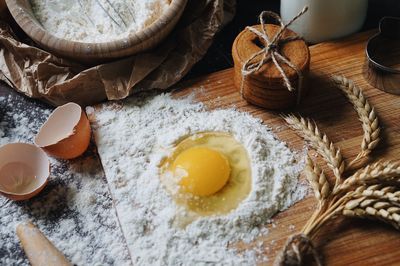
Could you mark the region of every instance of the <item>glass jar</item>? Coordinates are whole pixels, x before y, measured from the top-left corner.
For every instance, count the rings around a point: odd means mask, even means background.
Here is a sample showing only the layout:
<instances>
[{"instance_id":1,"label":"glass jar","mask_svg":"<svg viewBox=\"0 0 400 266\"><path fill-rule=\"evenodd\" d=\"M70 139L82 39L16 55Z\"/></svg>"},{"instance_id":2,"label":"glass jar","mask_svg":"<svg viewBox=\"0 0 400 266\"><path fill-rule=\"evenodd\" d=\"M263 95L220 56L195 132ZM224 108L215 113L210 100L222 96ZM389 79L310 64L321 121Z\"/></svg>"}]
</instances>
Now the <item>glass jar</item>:
<instances>
[{"instance_id":1,"label":"glass jar","mask_svg":"<svg viewBox=\"0 0 400 266\"><path fill-rule=\"evenodd\" d=\"M360 30L365 20L367 11L368 0L281 0L281 16L284 22L286 23L299 13L303 8L305 6L309 6L309 11L295 21L289 28L291 29L304 38L307 42L316 43L345 36Z\"/></svg>"}]
</instances>

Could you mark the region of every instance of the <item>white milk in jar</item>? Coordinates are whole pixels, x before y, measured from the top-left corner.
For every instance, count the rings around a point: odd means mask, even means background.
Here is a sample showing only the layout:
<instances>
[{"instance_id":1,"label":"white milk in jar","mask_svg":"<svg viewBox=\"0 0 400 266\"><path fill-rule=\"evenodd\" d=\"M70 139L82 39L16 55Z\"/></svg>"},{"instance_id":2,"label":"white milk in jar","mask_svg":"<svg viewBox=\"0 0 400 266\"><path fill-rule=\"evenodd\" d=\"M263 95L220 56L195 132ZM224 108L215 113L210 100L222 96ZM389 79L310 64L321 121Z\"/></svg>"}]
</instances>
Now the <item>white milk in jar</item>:
<instances>
[{"instance_id":1,"label":"white milk in jar","mask_svg":"<svg viewBox=\"0 0 400 266\"><path fill-rule=\"evenodd\" d=\"M289 28L291 29L300 35L307 41L311 43L315 43L337 38L348 35L357 31L361 28L365 20L368 4L368 0L281 0L281 15L284 22L288 22L302 10L304 6L308 6L309 10L293 23Z\"/></svg>"}]
</instances>

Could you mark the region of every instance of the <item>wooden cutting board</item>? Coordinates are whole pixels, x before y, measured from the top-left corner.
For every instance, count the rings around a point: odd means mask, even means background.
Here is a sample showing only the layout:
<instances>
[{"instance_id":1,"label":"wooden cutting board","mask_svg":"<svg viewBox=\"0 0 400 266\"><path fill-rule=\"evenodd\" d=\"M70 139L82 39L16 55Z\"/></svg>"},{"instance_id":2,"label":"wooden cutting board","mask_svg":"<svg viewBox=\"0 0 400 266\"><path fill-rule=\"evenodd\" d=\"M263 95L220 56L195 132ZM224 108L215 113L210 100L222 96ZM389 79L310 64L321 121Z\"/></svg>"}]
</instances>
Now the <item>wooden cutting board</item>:
<instances>
[{"instance_id":1,"label":"wooden cutting board","mask_svg":"<svg viewBox=\"0 0 400 266\"><path fill-rule=\"evenodd\" d=\"M329 80L330 74L343 75L351 79L362 88L370 103L375 107L383 129L382 135L383 140L373 154L373 159L400 159L400 96L392 95L383 92L368 85L363 75L366 70L365 53L366 40L376 32L370 31L340 40L318 44L310 47L311 55L311 79L309 83L309 93L299 108L292 111L315 120L321 129L342 149L344 157L349 161L358 153L363 134L360 122L353 108ZM383 223L357 219L347 219L334 222L324 227L316 243L318 250L324 255L324 262L328 265L400 265L400 232ZM228 69L180 84L178 90L173 93L177 96L185 95L201 87L202 93L197 94L197 100L203 102L211 108L217 108L236 107L240 110L249 112L254 116L261 118L265 124L272 128L279 138L286 142L292 149L299 150L304 147L304 141L285 125L278 113L269 111L249 105L240 96L233 83L233 69ZM311 196L274 217L274 229L271 225L271 232L265 240L266 254L272 261L289 236L299 231L313 212L316 202ZM240 248L249 248L243 244Z\"/></svg>"}]
</instances>

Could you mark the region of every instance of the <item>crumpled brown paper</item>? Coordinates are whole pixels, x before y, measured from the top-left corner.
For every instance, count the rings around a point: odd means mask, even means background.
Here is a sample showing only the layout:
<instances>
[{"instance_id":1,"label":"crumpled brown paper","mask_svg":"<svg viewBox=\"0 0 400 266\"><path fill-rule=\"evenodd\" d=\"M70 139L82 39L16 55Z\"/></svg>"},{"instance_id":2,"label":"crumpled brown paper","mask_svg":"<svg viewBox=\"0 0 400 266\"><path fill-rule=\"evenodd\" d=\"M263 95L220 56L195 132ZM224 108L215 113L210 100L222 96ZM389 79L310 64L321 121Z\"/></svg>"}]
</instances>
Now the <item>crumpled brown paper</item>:
<instances>
[{"instance_id":1,"label":"crumpled brown paper","mask_svg":"<svg viewBox=\"0 0 400 266\"><path fill-rule=\"evenodd\" d=\"M189 0L181 19L172 33L163 43L153 50L108 63L90 67L86 67L58 57L32 45L18 41L7 24L0 22L0 78L18 91L30 97L40 99L56 106L71 101L84 105L90 105L106 100L113 100L122 99L136 92L148 89L166 89L179 81L206 52L218 30L229 20L233 17L234 12L235 0Z\"/></svg>"}]
</instances>

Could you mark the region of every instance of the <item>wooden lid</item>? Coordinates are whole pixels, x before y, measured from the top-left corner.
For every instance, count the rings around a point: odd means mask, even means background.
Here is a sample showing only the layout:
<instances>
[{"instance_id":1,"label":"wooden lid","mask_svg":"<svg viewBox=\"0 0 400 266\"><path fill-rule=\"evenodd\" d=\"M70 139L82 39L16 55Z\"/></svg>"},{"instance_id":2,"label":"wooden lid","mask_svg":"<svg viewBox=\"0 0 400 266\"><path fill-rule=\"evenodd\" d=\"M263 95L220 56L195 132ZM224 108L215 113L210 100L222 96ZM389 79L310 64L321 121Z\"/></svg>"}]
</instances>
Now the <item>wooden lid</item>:
<instances>
[{"instance_id":1,"label":"wooden lid","mask_svg":"<svg viewBox=\"0 0 400 266\"><path fill-rule=\"evenodd\" d=\"M245 29L235 39L232 49L232 54L234 61L236 67L242 67L245 61L249 59L253 54L261 50L264 46L262 42L257 35L246 29ZM302 72L307 71L309 67L310 56L308 46L302 39L299 40L291 41L281 45L280 49L280 53L296 66ZM256 79L260 81L264 81L277 82L282 80L281 74L272 61L269 61L261 67L261 69L257 72L248 76L250 78ZM284 63L280 64L290 80L294 80L298 78L295 70L289 67ZM279 26L271 24L265 25L268 36L272 39L279 29ZM292 31L288 29L283 32L283 38L297 35ZM255 25L254 28L261 31L261 25Z\"/></svg>"}]
</instances>

